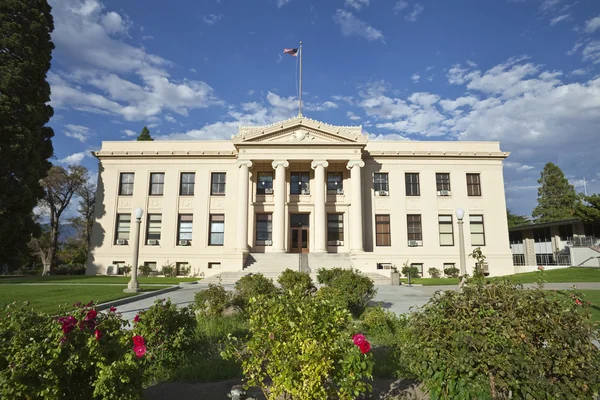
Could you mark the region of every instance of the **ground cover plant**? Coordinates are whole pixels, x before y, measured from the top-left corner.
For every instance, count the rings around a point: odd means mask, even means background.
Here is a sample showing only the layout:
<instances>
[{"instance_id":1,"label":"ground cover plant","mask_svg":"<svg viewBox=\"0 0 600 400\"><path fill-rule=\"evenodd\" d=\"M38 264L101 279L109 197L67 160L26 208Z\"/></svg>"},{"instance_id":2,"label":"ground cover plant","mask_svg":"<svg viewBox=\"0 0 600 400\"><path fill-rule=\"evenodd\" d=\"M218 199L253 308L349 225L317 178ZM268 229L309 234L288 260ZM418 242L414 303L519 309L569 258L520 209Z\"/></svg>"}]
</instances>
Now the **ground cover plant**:
<instances>
[{"instance_id":1,"label":"ground cover plant","mask_svg":"<svg viewBox=\"0 0 600 400\"><path fill-rule=\"evenodd\" d=\"M127 285L132 277L116 276L97 276L86 275L82 276L39 276L17 277L0 277L0 284L38 283L61 283L116 284ZM150 277L138 276L137 280L141 285L148 284L153 284L176 285L182 282L190 282L199 281L201 278L185 277L172 278L166 277Z\"/></svg>"}]
</instances>

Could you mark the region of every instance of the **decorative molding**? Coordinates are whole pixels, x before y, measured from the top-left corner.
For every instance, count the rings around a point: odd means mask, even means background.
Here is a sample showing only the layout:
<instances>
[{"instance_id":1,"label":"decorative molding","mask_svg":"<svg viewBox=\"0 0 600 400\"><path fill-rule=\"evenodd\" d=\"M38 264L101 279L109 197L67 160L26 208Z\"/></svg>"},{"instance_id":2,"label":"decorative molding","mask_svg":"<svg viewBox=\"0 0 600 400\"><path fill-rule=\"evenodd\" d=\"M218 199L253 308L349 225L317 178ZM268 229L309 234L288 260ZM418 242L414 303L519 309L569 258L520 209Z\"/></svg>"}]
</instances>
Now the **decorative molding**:
<instances>
[{"instance_id":1,"label":"decorative molding","mask_svg":"<svg viewBox=\"0 0 600 400\"><path fill-rule=\"evenodd\" d=\"M289 166L289 162L286 160L277 160L272 162L272 167L273 169L277 169L278 166L283 166L284 168L288 168Z\"/></svg>"},{"instance_id":2,"label":"decorative molding","mask_svg":"<svg viewBox=\"0 0 600 400\"><path fill-rule=\"evenodd\" d=\"M239 160L236 162L236 166L237 164L238 168L244 166L249 167L247 168L252 168L253 162L249 160Z\"/></svg>"},{"instance_id":3,"label":"decorative molding","mask_svg":"<svg viewBox=\"0 0 600 400\"><path fill-rule=\"evenodd\" d=\"M346 167L349 171L350 170L355 166L359 166L357 167L361 168L365 166L365 164L363 160L351 160L347 163Z\"/></svg>"},{"instance_id":4,"label":"decorative molding","mask_svg":"<svg viewBox=\"0 0 600 400\"><path fill-rule=\"evenodd\" d=\"M326 169L329 165L328 161L322 160L318 161L316 160L311 162L311 169L315 170L318 166L322 166Z\"/></svg>"}]
</instances>

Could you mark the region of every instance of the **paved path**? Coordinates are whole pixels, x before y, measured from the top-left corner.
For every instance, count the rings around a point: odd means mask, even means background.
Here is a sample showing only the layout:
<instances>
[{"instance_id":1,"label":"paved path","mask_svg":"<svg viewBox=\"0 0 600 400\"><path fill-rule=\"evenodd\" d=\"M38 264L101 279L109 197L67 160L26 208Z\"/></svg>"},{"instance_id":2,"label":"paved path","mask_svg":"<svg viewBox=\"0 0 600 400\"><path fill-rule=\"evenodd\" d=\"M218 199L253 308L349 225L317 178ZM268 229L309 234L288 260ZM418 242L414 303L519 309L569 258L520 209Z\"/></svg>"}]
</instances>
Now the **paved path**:
<instances>
[{"instance_id":1,"label":"paved path","mask_svg":"<svg viewBox=\"0 0 600 400\"><path fill-rule=\"evenodd\" d=\"M436 291L454 290L458 289L456 285L446 286L414 286L410 287L406 285L397 286L383 285L377 287L378 293L373 302L379 304L386 309L399 314L410 312L411 308L420 307L426 304ZM124 318L131 321L139 311L147 309L154 304L155 300L165 298L170 298L172 302L182 307L194 302L194 294L209 287L208 285L202 284L183 285L179 290L165 294L155 296L118 306L118 311L121 312ZM600 290L600 282L587 283L549 283L545 285L545 289L550 290L565 290L570 289L574 285L579 289L591 289ZM228 290L234 290L234 284L222 285ZM536 284L528 284L523 287L530 288L536 287Z\"/></svg>"}]
</instances>

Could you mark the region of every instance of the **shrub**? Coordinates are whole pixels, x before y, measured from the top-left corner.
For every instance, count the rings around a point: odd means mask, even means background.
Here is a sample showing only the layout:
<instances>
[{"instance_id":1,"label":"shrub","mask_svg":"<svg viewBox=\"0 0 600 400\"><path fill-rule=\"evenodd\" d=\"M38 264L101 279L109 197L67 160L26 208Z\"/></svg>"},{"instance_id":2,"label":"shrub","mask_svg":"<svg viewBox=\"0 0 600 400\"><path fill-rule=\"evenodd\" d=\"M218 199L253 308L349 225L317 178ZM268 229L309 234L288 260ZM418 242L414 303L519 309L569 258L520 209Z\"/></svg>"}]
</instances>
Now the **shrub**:
<instances>
[{"instance_id":1,"label":"shrub","mask_svg":"<svg viewBox=\"0 0 600 400\"><path fill-rule=\"evenodd\" d=\"M146 277L149 276L152 271L152 268L148 265L147 265L143 264L145 265L140 265L138 268L139 274Z\"/></svg>"},{"instance_id":2,"label":"shrub","mask_svg":"<svg viewBox=\"0 0 600 400\"><path fill-rule=\"evenodd\" d=\"M186 266L188 267L184 266L179 267L179 270L175 273L179 276L188 276L191 270L191 265Z\"/></svg>"},{"instance_id":3,"label":"shrub","mask_svg":"<svg viewBox=\"0 0 600 400\"><path fill-rule=\"evenodd\" d=\"M445 275L453 278L457 278L459 275L460 270L456 267L450 267L444 269L444 273Z\"/></svg>"},{"instance_id":4,"label":"shrub","mask_svg":"<svg viewBox=\"0 0 600 400\"><path fill-rule=\"evenodd\" d=\"M319 282L322 282L331 287L338 290L334 292L330 290L329 295L336 294L341 302L349 309L353 316L358 317L363 313L369 301L373 299L377 292L371 279L359 273L349 269L335 268L326 272L322 272L328 270L320 269L318 271Z\"/></svg>"},{"instance_id":5,"label":"shrub","mask_svg":"<svg viewBox=\"0 0 600 400\"><path fill-rule=\"evenodd\" d=\"M195 298L195 309L202 315L213 317L221 316L224 310L231 305L232 299L232 294L226 291L223 286L211 284L209 284L209 288L196 293Z\"/></svg>"},{"instance_id":6,"label":"shrub","mask_svg":"<svg viewBox=\"0 0 600 400\"><path fill-rule=\"evenodd\" d=\"M126 276L128 276L130 273L132 269L131 265L120 266L118 273L123 275Z\"/></svg>"},{"instance_id":7,"label":"shrub","mask_svg":"<svg viewBox=\"0 0 600 400\"><path fill-rule=\"evenodd\" d=\"M242 369L247 380L247 385L261 387L267 399L273 400L277 398L302 399L354 399L371 390L371 386L366 380L372 378L372 356L369 352L370 346L361 335L355 338L357 345L353 343L352 332L349 327L351 317L348 311L325 300L292 290L277 296L261 296L250 300L249 311L249 328L251 336L247 342L239 341L234 337L230 337L227 348L223 353L225 359L235 358L241 361ZM362 346L363 355L357 344Z\"/></svg>"},{"instance_id":8,"label":"shrub","mask_svg":"<svg viewBox=\"0 0 600 400\"><path fill-rule=\"evenodd\" d=\"M236 292L232 300L232 305L236 307L240 312L245 313L247 309L248 303L251 298L261 295L273 295L277 293L277 289L272 280L259 273L257 274L253 274L247 275L239 279L235 286Z\"/></svg>"},{"instance_id":9,"label":"shrub","mask_svg":"<svg viewBox=\"0 0 600 400\"><path fill-rule=\"evenodd\" d=\"M571 298L564 299L541 289L525 290L507 280L484 285L480 279L479 284L465 286L462 293L452 291L438 292L422 310L410 315L404 340L398 346L398 353L410 372L423 382L429 390L432 399L449 398L509 398L510 392L514 398L592 398L600 389L600 362L599 351L591 341L598 339L598 334L591 321L591 316L578 294L573 293Z\"/></svg>"},{"instance_id":10,"label":"shrub","mask_svg":"<svg viewBox=\"0 0 600 400\"><path fill-rule=\"evenodd\" d=\"M64 264L56 266L52 270L52 275L84 275L86 271L86 266L82 264L69 263L71 264Z\"/></svg>"},{"instance_id":11,"label":"shrub","mask_svg":"<svg viewBox=\"0 0 600 400\"><path fill-rule=\"evenodd\" d=\"M309 274L292 270L287 268L278 278L278 282L281 286L283 290L291 290L295 289L303 293L313 293L316 289Z\"/></svg>"},{"instance_id":12,"label":"shrub","mask_svg":"<svg viewBox=\"0 0 600 400\"><path fill-rule=\"evenodd\" d=\"M133 332L138 335L142 336L146 339L146 343L153 349L154 364L158 367L174 367L184 358L193 352L193 338L196 325L196 317L191 307L178 307L169 300L163 300L156 300L153 306L144 311L140 311L134 320L134 327Z\"/></svg>"},{"instance_id":13,"label":"shrub","mask_svg":"<svg viewBox=\"0 0 600 400\"><path fill-rule=\"evenodd\" d=\"M441 276L441 271L438 269L434 267L432 267L428 269L428 274L429 274L431 278L440 278Z\"/></svg>"},{"instance_id":14,"label":"shrub","mask_svg":"<svg viewBox=\"0 0 600 400\"><path fill-rule=\"evenodd\" d=\"M409 272L411 277L412 278L416 278L420 277L419 269L416 267L405 265L402 269L401 271L404 276L408 277Z\"/></svg>"},{"instance_id":15,"label":"shrub","mask_svg":"<svg viewBox=\"0 0 600 400\"><path fill-rule=\"evenodd\" d=\"M142 385L141 372L147 358L146 349L151 354L153 348L144 346L142 337L135 339L143 343L134 350L134 334L124 328L128 323L112 310L106 313L97 313L92 303L82 307L78 305L56 317L32 311L25 306L14 303L4 307L0 321L0 398L9 399L142 399Z\"/></svg>"},{"instance_id":16,"label":"shrub","mask_svg":"<svg viewBox=\"0 0 600 400\"><path fill-rule=\"evenodd\" d=\"M397 314L386 310L380 307L368 307L361 317L361 325L363 329L376 343L390 346L398 343L400 335L406 325L406 317L403 315L398 316Z\"/></svg>"},{"instance_id":17,"label":"shrub","mask_svg":"<svg viewBox=\"0 0 600 400\"><path fill-rule=\"evenodd\" d=\"M171 263L170 264L167 260L167 263L161 267L161 273L166 277L176 277L177 275L177 270L175 264Z\"/></svg>"}]
</instances>

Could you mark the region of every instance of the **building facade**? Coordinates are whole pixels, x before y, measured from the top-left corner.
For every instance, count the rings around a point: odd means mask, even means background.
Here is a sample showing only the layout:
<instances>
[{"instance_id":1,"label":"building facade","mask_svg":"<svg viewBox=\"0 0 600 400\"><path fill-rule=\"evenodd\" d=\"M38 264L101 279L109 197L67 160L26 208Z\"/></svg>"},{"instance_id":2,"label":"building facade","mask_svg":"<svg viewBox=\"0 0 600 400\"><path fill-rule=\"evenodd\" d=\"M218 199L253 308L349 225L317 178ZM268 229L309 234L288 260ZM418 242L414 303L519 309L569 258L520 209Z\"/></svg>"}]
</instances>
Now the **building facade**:
<instances>
[{"instance_id":1,"label":"building facade","mask_svg":"<svg viewBox=\"0 0 600 400\"><path fill-rule=\"evenodd\" d=\"M225 141L103 142L101 150L93 153L99 160L97 206L87 273L92 274L116 273L117 267L132 263L135 222L134 210L139 207L144 210L140 225L139 263L158 270L168 264L191 268L192 274L208 276L224 271L242 271L249 253L308 253L349 255L354 268L367 272L389 273L390 266L401 268L404 263L414 264L427 277L429 268L459 267L459 242L456 209L464 209L464 235L467 254L479 246L487 257L490 275L513 274L513 262L508 237L502 163L509 153L501 151L498 142L429 142L369 140L360 126L334 126L300 116L267 126L240 127L238 134ZM475 262L467 257L467 271L472 274Z\"/></svg>"}]
</instances>

